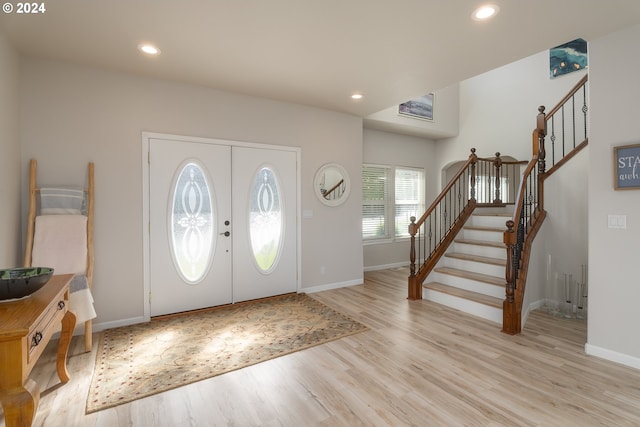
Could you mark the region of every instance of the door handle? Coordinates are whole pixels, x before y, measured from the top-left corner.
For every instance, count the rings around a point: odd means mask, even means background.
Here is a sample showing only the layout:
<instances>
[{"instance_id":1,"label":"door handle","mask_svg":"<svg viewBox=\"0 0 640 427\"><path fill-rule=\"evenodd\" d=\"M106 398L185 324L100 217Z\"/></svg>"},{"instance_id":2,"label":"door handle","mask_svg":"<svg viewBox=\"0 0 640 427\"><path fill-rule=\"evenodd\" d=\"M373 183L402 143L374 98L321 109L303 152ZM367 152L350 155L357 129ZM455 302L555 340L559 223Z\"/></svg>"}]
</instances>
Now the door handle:
<instances>
[{"instance_id":1,"label":"door handle","mask_svg":"<svg viewBox=\"0 0 640 427\"><path fill-rule=\"evenodd\" d=\"M228 231L227 231L223 233L218 233L221 235L228 236L226 237L230 236L230 232Z\"/></svg>"}]
</instances>

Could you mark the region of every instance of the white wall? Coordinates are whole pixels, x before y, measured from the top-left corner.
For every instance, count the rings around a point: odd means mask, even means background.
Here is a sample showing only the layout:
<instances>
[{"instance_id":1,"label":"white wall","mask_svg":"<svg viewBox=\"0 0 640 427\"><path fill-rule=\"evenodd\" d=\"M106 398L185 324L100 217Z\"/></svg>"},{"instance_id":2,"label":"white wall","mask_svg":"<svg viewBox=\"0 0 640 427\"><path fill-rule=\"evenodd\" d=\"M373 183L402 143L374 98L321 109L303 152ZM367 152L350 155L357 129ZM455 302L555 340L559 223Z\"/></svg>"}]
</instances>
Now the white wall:
<instances>
[{"instance_id":1,"label":"white wall","mask_svg":"<svg viewBox=\"0 0 640 427\"><path fill-rule=\"evenodd\" d=\"M111 324L141 317L143 313L141 131L145 131L302 147L302 210L311 211L313 217L302 219L302 290L358 283L362 281L361 208L362 121L359 117L296 105L222 92L202 87L140 77L104 70L44 60L24 59L21 78L21 127L23 176L26 180L28 159L36 158L39 164L38 177L40 183L59 184L85 182L87 161L95 162L96 207L95 220L95 270L94 293L98 315L97 324ZM313 193L313 177L318 167L329 162L337 162L343 165L351 177L353 185L351 196L345 204L333 208L322 205ZM325 266L325 273L321 275L321 266Z\"/></svg>"},{"instance_id":2,"label":"white wall","mask_svg":"<svg viewBox=\"0 0 640 427\"><path fill-rule=\"evenodd\" d=\"M545 207L547 217L534 241L527 280L527 288L523 305L523 316L527 315L528 310L538 308L547 299L558 293L556 276L560 277L560 283L564 284L564 274L571 274L574 280L582 281L582 266L588 264L588 216L587 207L588 193L587 184L589 153L588 146L545 180Z\"/></svg>"},{"instance_id":3,"label":"white wall","mask_svg":"<svg viewBox=\"0 0 640 427\"><path fill-rule=\"evenodd\" d=\"M391 132L398 132L404 134L412 134L418 136L427 134L429 137L438 139L452 137L458 134L459 130L459 85L455 84L440 90L434 91L433 120L424 120L398 115L398 105L386 109L370 115L365 118L365 125L367 128ZM423 94L416 94L417 97Z\"/></svg>"},{"instance_id":4,"label":"white wall","mask_svg":"<svg viewBox=\"0 0 640 427\"><path fill-rule=\"evenodd\" d=\"M385 165L424 168L426 179L426 201L428 205L437 194L435 174L436 170L435 157L435 142L427 139L373 130L364 129L364 163L381 164ZM364 265L366 270L372 270L401 265L408 265L409 259L409 239L392 240L390 241L365 243L363 248L364 252Z\"/></svg>"},{"instance_id":5,"label":"white wall","mask_svg":"<svg viewBox=\"0 0 640 427\"><path fill-rule=\"evenodd\" d=\"M497 150L504 156L511 156L520 160L529 160L531 156L531 135L536 123L537 108L543 104L548 111L584 76L584 72L576 72L551 80L549 76L549 52L545 51L464 81L460 83L460 100L459 135L453 138L442 140L438 145L438 164L447 165L455 161L466 160L472 147L476 148L478 157L492 157Z\"/></svg>"},{"instance_id":6,"label":"white wall","mask_svg":"<svg viewBox=\"0 0 640 427\"><path fill-rule=\"evenodd\" d=\"M623 145L640 143L640 134L638 125L640 90L637 71L640 67L640 58L637 54L640 37L640 26L636 26L590 42L591 131L588 186L589 196L589 259L590 285L587 352L640 368L640 341L638 333L640 322L640 275L638 267L640 256L640 190L614 191L613 147ZM621 214L627 216L627 229L609 229L607 219L608 214Z\"/></svg>"},{"instance_id":7,"label":"white wall","mask_svg":"<svg viewBox=\"0 0 640 427\"><path fill-rule=\"evenodd\" d=\"M22 265L20 234L21 213L20 208L20 168L21 162L20 153L19 122L19 58L4 35L0 31L0 174L0 199L2 206L0 210L0 268L10 268Z\"/></svg>"}]
</instances>

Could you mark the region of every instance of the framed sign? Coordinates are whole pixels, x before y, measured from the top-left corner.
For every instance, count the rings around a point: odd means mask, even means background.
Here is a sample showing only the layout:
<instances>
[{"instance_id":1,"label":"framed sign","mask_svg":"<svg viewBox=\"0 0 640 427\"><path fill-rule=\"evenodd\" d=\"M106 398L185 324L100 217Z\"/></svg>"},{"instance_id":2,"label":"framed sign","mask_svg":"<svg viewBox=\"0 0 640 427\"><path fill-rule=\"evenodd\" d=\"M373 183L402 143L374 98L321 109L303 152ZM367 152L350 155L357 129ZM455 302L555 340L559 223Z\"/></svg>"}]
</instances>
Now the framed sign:
<instances>
[{"instance_id":1,"label":"framed sign","mask_svg":"<svg viewBox=\"0 0 640 427\"><path fill-rule=\"evenodd\" d=\"M615 173L614 180L616 190L633 189L640 189L640 144L631 145L614 147L614 169Z\"/></svg>"}]
</instances>

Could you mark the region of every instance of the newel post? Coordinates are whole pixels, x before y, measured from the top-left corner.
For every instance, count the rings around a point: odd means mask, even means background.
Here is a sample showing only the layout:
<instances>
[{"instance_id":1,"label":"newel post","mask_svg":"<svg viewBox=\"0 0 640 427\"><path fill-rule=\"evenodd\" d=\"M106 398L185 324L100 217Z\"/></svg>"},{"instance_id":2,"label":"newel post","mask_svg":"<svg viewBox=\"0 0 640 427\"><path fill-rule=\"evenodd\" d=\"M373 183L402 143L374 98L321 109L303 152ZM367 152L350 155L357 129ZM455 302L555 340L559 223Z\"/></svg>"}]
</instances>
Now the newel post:
<instances>
[{"instance_id":1,"label":"newel post","mask_svg":"<svg viewBox=\"0 0 640 427\"><path fill-rule=\"evenodd\" d=\"M506 270L505 278L506 280L506 297L503 303L503 325L502 332L513 335L520 332L520 321L515 300L516 270L514 255L516 243L516 234L514 228L515 224L513 220L506 221L507 230L504 232L503 239L506 246L507 253Z\"/></svg>"},{"instance_id":2,"label":"newel post","mask_svg":"<svg viewBox=\"0 0 640 427\"><path fill-rule=\"evenodd\" d=\"M537 121L536 127L538 138L539 153L538 154L538 168L539 174L544 174L546 169L546 163L545 159L546 155L545 144L545 137L547 133L546 116L544 112L546 107L540 106L538 109L539 112L537 116L536 123Z\"/></svg>"},{"instance_id":3,"label":"newel post","mask_svg":"<svg viewBox=\"0 0 640 427\"><path fill-rule=\"evenodd\" d=\"M416 274L415 260L416 260L415 237L418 228L415 222L416 218L414 216L410 217L411 222L408 227L408 231L410 235L410 275L408 279L408 300L417 300L422 299L422 287L417 278L415 272Z\"/></svg>"},{"instance_id":4,"label":"newel post","mask_svg":"<svg viewBox=\"0 0 640 427\"><path fill-rule=\"evenodd\" d=\"M496 158L494 159L495 175L495 197L492 203L502 203L501 196L500 188L501 184L501 179L500 173L502 164L502 160L500 156L500 152L495 152Z\"/></svg>"},{"instance_id":5,"label":"newel post","mask_svg":"<svg viewBox=\"0 0 640 427\"><path fill-rule=\"evenodd\" d=\"M469 157L471 166L470 171L470 199L476 200L476 171L477 155L475 154L476 150L475 148L471 148L471 153Z\"/></svg>"}]
</instances>

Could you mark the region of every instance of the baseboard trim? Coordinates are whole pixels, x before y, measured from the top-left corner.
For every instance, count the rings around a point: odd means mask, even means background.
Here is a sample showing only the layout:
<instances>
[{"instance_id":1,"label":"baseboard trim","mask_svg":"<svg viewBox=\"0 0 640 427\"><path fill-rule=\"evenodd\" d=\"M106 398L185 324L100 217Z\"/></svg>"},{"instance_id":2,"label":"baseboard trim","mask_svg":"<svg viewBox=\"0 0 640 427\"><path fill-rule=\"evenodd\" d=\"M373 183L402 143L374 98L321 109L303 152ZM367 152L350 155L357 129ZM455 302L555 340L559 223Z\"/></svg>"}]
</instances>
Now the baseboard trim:
<instances>
[{"instance_id":1,"label":"baseboard trim","mask_svg":"<svg viewBox=\"0 0 640 427\"><path fill-rule=\"evenodd\" d=\"M151 319L146 319L142 316L137 317L108 322L96 323L93 324L93 332L100 332L109 329L136 324L143 323L148 321Z\"/></svg>"},{"instance_id":2,"label":"baseboard trim","mask_svg":"<svg viewBox=\"0 0 640 427\"><path fill-rule=\"evenodd\" d=\"M521 320L521 324L524 329L525 325L530 313L533 311L542 307L545 305L545 299L540 299L542 300L535 301L529 304L526 310L523 314Z\"/></svg>"},{"instance_id":3,"label":"baseboard trim","mask_svg":"<svg viewBox=\"0 0 640 427\"><path fill-rule=\"evenodd\" d=\"M585 345L585 350L586 354L617 363L637 369L640 369L640 358L621 353L587 343Z\"/></svg>"},{"instance_id":4,"label":"baseboard trim","mask_svg":"<svg viewBox=\"0 0 640 427\"><path fill-rule=\"evenodd\" d=\"M359 279L329 284L315 286L307 288L303 288L298 291L308 293L314 293L334 289L357 285L362 285L364 281L363 282L363 278L359 278Z\"/></svg>"},{"instance_id":5,"label":"baseboard trim","mask_svg":"<svg viewBox=\"0 0 640 427\"><path fill-rule=\"evenodd\" d=\"M409 265L409 262L404 261L402 262L395 263L380 265L364 267L364 272L382 270L395 268L404 267Z\"/></svg>"},{"instance_id":6,"label":"baseboard trim","mask_svg":"<svg viewBox=\"0 0 640 427\"><path fill-rule=\"evenodd\" d=\"M133 325L134 324L143 323L149 320L141 316L141 317L130 318L112 322L94 323L92 325L92 333L101 332L105 330L123 326ZM73 336L80 336L84 335L85 331L85 323L83 322L76 325L73 332ZM56 331L52 336L52 339L60 339L60 331Z\"/></svg>"}]
</instances>

